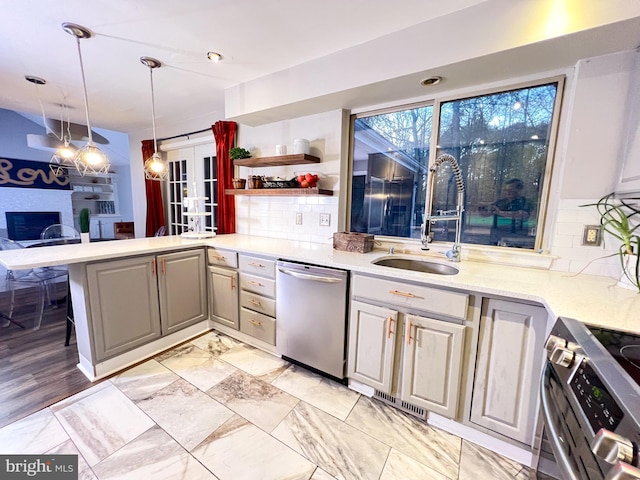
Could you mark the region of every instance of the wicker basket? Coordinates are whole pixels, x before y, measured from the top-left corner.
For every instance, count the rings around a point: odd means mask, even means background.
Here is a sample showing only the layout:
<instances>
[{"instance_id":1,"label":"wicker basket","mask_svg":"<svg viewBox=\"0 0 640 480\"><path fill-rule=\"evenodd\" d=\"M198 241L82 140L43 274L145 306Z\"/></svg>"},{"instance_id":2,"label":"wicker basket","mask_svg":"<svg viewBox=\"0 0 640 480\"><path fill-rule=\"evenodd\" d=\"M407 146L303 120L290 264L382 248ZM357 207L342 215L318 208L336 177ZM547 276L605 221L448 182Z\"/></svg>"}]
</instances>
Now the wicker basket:
<instances>
[{"instance_id":1,"label":"wicker basket","mask_svg":"<svg viewBox=\"0 0 640 480\"><path fill-rule=\"evenodd\" d=\"M373 249L374 235L370 234L346 232L337 232L333 234L333 248L337 250L362 253L370 252Z\"/></svg>"},{"instance_id":2,"label":"wicker basket","mask_svg":"<svg viewBox=\"0 0 640 480\"><path fill-rule=\"evenodd\" d=\"M246 179L238 178L233 178L232 181L234 189L245 189L246 185Z\"/></svg>"}]
</instances>

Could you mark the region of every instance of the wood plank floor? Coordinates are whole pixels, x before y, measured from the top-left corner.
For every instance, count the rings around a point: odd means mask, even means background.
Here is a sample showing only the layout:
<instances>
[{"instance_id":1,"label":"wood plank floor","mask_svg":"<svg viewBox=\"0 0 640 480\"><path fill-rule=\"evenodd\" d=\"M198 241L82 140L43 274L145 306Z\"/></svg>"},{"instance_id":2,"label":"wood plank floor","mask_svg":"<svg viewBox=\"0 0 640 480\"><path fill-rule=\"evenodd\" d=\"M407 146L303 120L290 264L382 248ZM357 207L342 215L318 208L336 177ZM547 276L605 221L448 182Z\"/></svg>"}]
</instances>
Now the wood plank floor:
<instances>
[{"instance_id":1,"label":"wood plank floor","mask_svg":"<svg viewBox=\"0 0 640 480\"><path fill-rule=\"evenodd\" d=\"M39 330L32 330L35 307L32 302L32 293L25 289L18 298L19 303L24 306L16 311L13 318L28 328L22 329L13 324L6 328L0 328L0 427L13 422L93 385L77 368L78 354L74 334L68 347L64 346L66 326L66 308L63 302L56 308L47 307L43 316L42 325ZM8 314L8 293L3 291L0 295L0 312ZM61 284L60 288L63 296L67 284Z\"/></svg>"}]
</instances>

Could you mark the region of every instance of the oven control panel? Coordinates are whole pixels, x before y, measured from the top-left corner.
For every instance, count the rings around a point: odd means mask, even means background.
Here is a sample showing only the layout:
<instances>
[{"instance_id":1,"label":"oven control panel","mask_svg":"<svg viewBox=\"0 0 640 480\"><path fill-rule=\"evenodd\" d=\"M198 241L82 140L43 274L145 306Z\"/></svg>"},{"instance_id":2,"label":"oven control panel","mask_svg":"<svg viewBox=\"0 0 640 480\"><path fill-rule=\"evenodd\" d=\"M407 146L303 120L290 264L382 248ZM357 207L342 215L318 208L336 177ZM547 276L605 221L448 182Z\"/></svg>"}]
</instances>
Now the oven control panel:
<instances>
[{"instance_id":1,"label":"oven control panel","mask_svg":"<svg viewBox=\"0 0 640 480\"><path fill-rule=\"evenodd\" d=\"M594 434L603 428L614 432L622 419L624 414L588 362L584 359L577 368L570 384L571 388L592 428Z\"/></svg>"}]
</instances>

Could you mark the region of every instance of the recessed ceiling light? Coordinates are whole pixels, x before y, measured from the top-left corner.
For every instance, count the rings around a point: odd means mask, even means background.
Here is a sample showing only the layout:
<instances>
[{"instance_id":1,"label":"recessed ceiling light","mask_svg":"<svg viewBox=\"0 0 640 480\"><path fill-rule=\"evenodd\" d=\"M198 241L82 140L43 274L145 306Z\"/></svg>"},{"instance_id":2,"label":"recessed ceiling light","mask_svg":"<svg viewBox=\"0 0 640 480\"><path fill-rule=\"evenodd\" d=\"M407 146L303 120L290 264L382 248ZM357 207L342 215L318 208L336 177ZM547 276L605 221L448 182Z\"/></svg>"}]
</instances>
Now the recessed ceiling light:
<instances>
[{"instance_id":1,"label":"recessed ceiling light","mask_svg":"<svg viewBox=\"0 0 640 480\"><path fill-rule=\"evenodd\" d=\"M442 79L442 77L438 76L432 76L421 80L420 84L423 86L432 86L438 84Z\"/></svg>"},{"instance_id":2,"label":"recessed ceiling light","mask_svg":"<svg viewBox=\"0 0 640 480\"><path fill-rule=\"evenodd\" d=\"M207 57L210 61L214 62L218 62L222 61L224 57L220 54L221 53L211 51L207 52Z\"/></svg>"}]
</instances>

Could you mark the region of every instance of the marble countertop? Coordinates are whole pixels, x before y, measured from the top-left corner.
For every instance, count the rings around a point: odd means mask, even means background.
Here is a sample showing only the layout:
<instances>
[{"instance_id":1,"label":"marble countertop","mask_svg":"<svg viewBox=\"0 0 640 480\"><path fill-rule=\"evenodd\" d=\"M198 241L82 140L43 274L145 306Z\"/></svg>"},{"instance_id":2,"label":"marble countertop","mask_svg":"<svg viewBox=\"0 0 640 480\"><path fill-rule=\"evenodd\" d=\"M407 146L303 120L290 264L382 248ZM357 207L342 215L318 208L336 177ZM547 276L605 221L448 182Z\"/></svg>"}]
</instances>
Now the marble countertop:
<instances>
[{"instance_id":1,"label":"marble countertop","mask_svg":"<svg viewBox=\"0 0 640 480\"><path fill-rule=\"evenodd\" d=\"M377 250L364 254L334 250L330 245L233 234L218 236L210 239L190 240L175 236L146 238L4 251L0 251L0 264L9 269L19 269L89 262L138 255L159 253L204 245L254 254L260 254L365 273L390 276L399 280L417 281L431 285L477 292L486 295L501 296L543 304L554 317L564 316L574 318L589 324L631 332L640 333L640 295L635 291L615 286L616 281L612 278L582 274L578 275L541 269L507 266L466 260L453 264L461 271L456 275L450 276L430 274L373 265L372 260L388 255L386 251ZM433 253L428 259L444 263L449 263L443 256Z\"/></svg>"}]
</instances>

